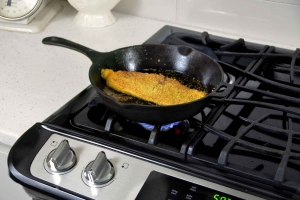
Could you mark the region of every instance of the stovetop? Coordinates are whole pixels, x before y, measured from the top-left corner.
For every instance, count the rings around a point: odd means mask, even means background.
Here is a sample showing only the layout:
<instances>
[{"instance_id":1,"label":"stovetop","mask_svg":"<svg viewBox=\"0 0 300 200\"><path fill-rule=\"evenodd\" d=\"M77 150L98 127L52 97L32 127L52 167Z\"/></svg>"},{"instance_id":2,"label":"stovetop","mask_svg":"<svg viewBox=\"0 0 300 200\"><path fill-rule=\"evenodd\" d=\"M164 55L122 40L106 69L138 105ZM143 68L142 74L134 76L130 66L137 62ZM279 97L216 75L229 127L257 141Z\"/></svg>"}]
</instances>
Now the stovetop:
<instances>
[{"instance_id":1,"label":"stovetop","mask_svg":"<svg viewBox=\"0 0 300 200\"><path fill-rule=\"evenodd\" d=\"M203 170L211 173L207 176L222 184L224 177L231 187L236 188L258 194L269 195L273 198L299 198L298 189L300 185L300 97L300 49L293 51L277 48L273 46L249 43L241 39L233 40L212 35L206 32L200 33L173 27L166 26L144 43L149 44L187 45L208 55L217 61L223 69L229 89L228 95L223 98L213 98L203 111L191 118L179 122L170 129L161 124L152 125L149 131L137 122L132 122L117 115L106 108L92 87L90 86L43 122L78 131L90 138L123 150L160 160L166 160L189 173L203 175Z\"/></svg>"}]
</instances>

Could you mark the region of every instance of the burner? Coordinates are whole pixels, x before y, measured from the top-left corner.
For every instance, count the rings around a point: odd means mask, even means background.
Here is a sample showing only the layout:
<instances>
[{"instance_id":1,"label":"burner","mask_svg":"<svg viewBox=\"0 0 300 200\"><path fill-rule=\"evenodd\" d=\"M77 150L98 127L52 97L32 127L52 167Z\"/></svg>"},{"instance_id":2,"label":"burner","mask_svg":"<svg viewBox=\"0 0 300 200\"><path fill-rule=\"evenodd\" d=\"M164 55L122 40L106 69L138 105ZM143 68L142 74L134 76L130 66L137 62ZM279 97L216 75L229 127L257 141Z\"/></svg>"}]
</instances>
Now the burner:
<instances>
[{"instance_id":1,"label":"burner","mask_svg":"<svg viewBox=\"0 0 300 200\"><path fill-rule=\"evenodd\" d=\"M181 122L174 122L172 123L167 124L163 125L162 125L160 130L163 131L167 131L171 129L180 123ZM155 127L155 125L153 125L145 123L137 123L146 129L147 130L152 131Z\"/></svg>"}]
</instances>

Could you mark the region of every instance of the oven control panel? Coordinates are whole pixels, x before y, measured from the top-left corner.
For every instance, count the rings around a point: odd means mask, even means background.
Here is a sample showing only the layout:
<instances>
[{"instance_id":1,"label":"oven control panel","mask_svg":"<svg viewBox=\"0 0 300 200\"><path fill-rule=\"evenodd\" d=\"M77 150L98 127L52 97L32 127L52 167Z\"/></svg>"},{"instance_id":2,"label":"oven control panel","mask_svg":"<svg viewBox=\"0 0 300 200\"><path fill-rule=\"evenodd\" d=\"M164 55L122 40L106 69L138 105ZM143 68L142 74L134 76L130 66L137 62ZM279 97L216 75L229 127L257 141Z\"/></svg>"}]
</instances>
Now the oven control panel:
<instances>
[{"instance_id":1,"label":"oven control panel","mask_svg":"<svg viewBox=\"0 0 300 200\"><path fill-rule=\"evenodd\" d=\"M244 199L222 192L193 183L177 178L158 172L152 171L145 182L136 199L137 200L151 200L156 199L179 200L192 200L196 199L207 200L242 200Z\"/></svg>"},{"instance_id":2,"label":"oven control panel","mask_svg":"<svg viewBox=\"0 0 300 200\"><path fill-rule=\"evenodd\" d=\"M37 154L31 165L30 170L32 175L47 182L51 185L55 185L55 188L65 191L71 191L75 194L79 194L88 198L95 199L123 200L142 199L157 199L155 200L166 199L185 199L189 200L198 199L227 200L248 199L255 200L260 198L220 185L195 177L173 170L161 164L122 151L108 146L101 145L54 130L44 125L43 128L53 133Z\"/></svg>"}]
</instances>

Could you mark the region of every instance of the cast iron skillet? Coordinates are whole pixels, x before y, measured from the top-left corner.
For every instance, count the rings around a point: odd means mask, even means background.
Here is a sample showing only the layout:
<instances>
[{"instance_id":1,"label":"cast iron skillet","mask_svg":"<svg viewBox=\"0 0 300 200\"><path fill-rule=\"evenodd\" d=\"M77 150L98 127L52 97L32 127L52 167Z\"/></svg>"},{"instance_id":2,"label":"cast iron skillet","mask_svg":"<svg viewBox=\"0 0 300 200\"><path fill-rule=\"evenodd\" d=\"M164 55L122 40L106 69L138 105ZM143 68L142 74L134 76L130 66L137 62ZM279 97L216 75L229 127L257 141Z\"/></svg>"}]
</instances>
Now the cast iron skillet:
<instances>
[{"instance_id":1,"label":"cast iron skillet","mask_svg":"<svg viewBox=\"0 0 300 200\"><path fill-rule=\"evenodd\" d=\"M123 48L110 52L102 53L65 39L56 37L47 37L41 41L45 44L60 46L75 50L84 54L92 61L92 65L89 71L89 78L91 83L94 87L106 106L115 113L133 121L154 124L164 124L189 118L195 115L201 111L212 97L219 97L226 96L230 90L226 89L221 92L217 92L221 86L229 86L222 81L224 75L221 66L209 57L189 47L183 46L159 45L146 45L134 46ZM114 70L137 71L142 71L146 69L169 70L175 71L196 79L200 81L206 89L209 94L205 97L188 103L168 106L147 105L143 105L136 103L124 103L117 100L105 92L107 88L105 80L102 79L100 71L103 68L109 68Z\"/></svg>"}]
</instances>

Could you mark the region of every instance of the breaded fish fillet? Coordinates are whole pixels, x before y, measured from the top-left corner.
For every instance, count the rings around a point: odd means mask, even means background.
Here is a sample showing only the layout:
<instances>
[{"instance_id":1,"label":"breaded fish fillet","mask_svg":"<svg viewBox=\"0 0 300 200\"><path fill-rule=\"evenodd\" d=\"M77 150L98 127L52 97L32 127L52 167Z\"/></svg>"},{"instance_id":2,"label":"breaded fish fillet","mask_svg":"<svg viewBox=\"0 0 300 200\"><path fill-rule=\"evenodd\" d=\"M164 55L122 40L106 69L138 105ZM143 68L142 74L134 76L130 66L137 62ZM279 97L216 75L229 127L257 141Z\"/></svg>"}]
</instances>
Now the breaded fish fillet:
<instances>
[{"instance_id":1,"label":"breaded fish fillet","mask_svg":"<svg viewBox=\"0 0 300 200\"><path fill-rule=\"evenodd\" d=\"M170 78L163 76L165 75L150 73L119 71L115 72L110 69L101 69L101 75L106 81L106 85L115 90L119 92L127 94L158 105L169 105L180 104L188 102L202 98L206 96L206 92L193 89L191 89L183 85L175 79Z\"/></svg>"}]
</instances>

